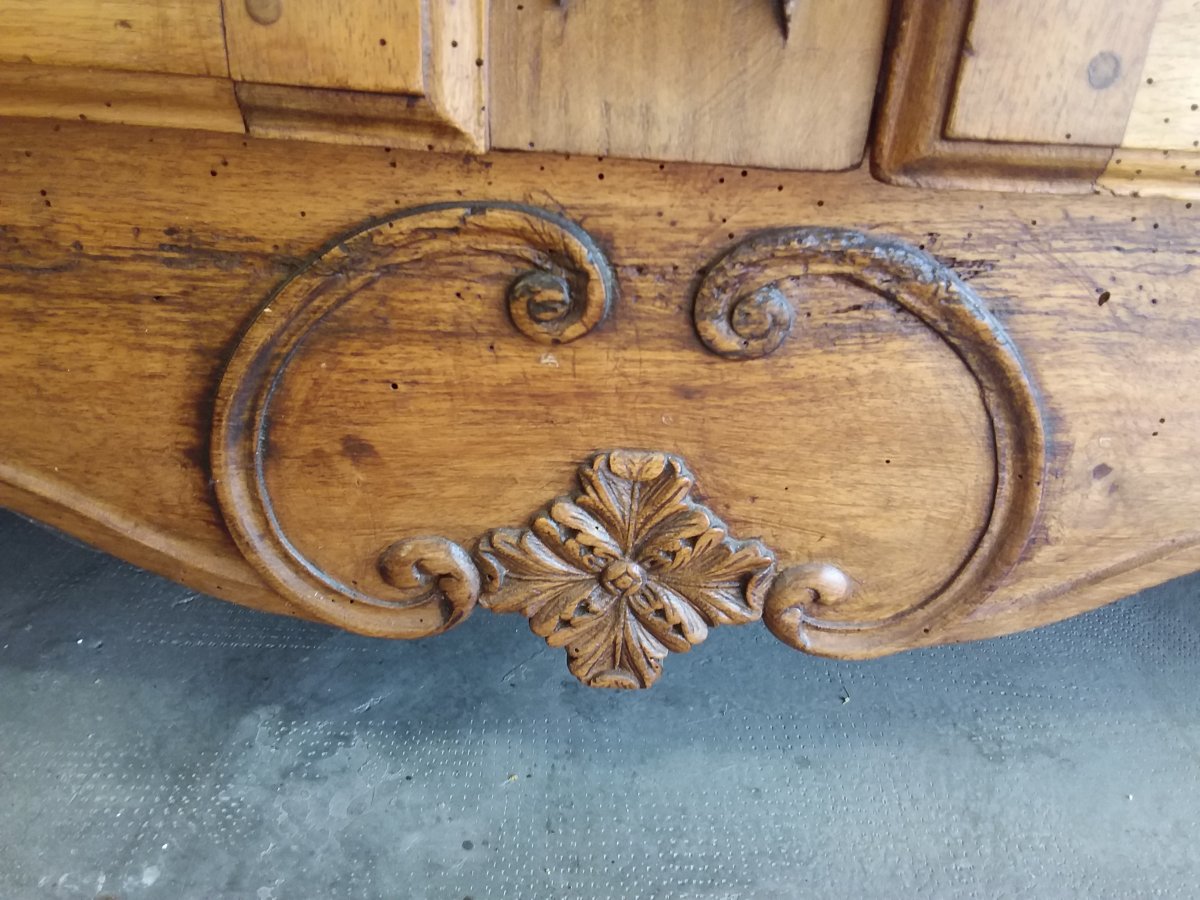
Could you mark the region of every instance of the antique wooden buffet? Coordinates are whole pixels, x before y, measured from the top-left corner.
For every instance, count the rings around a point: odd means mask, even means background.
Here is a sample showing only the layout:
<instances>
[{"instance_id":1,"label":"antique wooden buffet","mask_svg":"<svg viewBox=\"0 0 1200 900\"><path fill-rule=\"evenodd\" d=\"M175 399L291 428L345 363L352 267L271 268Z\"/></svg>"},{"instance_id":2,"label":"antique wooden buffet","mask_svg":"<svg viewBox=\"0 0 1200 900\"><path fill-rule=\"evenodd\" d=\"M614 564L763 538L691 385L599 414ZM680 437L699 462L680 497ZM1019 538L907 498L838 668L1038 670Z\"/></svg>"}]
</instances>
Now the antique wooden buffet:
<instances>
[{"instance_id":1,"label":"antique wooden buffet","mask_svg":"<svg viewBox=\"0 0 1200 900\"><path fill-rule=\"evenodd\" d=\"M759 621L797 650L851 659L997 635L1054 622L1200 566L1200 116L1200 1L1181 0L109 0L0 0L0 503L201 591L273 613L304 616L383 638L436 636L480 608L523 615L586 685L643 688L655 682L669 653L691 650L715 626Z\"/></svg>"}]
</instances>

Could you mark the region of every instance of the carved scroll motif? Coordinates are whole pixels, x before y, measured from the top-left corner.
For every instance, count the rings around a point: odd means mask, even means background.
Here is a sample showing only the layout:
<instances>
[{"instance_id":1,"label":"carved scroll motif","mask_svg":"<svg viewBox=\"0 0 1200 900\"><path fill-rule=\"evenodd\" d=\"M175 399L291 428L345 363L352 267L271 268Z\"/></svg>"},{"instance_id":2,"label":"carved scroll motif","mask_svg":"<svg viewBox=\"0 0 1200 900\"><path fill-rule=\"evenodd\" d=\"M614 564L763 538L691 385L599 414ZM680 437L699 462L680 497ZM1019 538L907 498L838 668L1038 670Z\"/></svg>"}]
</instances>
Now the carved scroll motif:
<instances>
[{"instance_id":1,"label":"carved scroll motif","mask_svg":"<svg viewBox=\"0 0 1200 900\"><path fill-rule=\"evenodd\" d=\"M480 576L469 556L460 546L439 536L398 540L384 550L377 563L382 578L386 583L412 595L408 600L381 603L398 608L435 604L439 607L444 630L454 627L470 614L480 594Z\"/></svg>"},{"instance_id":2,"label":"carved scroll motif","mask_svg":"<svg viewBox=\"0 0 1200 900\"><path fill-rule=\"evenodd\" d=\"M567 648L570 671L589 687L644 688L656 682L668 652L686 652L706 638L710 627L759 620L775 557L758 541L734 541L716 515L690 497L694 480L680 459L663 453L619 450L601 454L578 470L579 492L556 500L524 530L498 529L484 537L477 554L486 587L480 603L496 612L519 612L530 619L530 628L552 646Z\"/></svg>"},{"instance_id":3,"label":"carved scroll motif","mask_svg":"<svg viewBox=\"0 0 1200 900\"><path fill-rule=\"evenodd\" d=\"M283 596L317 618L369 635L412 638L438 633L464 620L476 605L527 616L532 632L567 652L570 671L589 687L644 688L657 681L669 652L686 652L704 640L710 628L764 619L773 633L791 646L818 654L862 658L912 646L970 612L1005 576L1026 546L1040 499L1046 440L1037 395L1011 339L970 287L935 259L910 246L846 230L801 228L770 231L744 240L710 266L695 295L693 319L699 337L710 351L744 366L780 352L809 318L796 315L806 277L843 279L896 302L944 340L976 380L989 423L996 464L991 503L984 526L964 561L933 593L881 607L862 603L858 574L794 548L777 575L776 555L758 540L735 540L717 516L693 497L694 479L680 456L649 450L606 450L578 468L578 489L553 501L524 528L498 528L484 534L472 552L441 536L422 536L382 542L376 559L344 564L356 578L331 573L304 555L280 524L265 475L275 390L310 335L367 286L456 251L486 255L508 288L495 298L522 335L545 344L577 340L603 320L615 294L614 274L599 249L580 228L551 213L510 203L477 203L425 206L376 221L334 242L270 295L228 361L217 398L212 457L217 495L231 533L246 557Z\"/></svg>"},{"instance_id":4,"label":"carved scroll motif","mask_svg":"<svg viewBox=\"0 0 1200 900\"><path fill-rule=\"evenodd\" d=\"M758 233L735 246L709 268L696 293L692 312L697 333L709 350L730 360L752 361L781 350L797 322L782 285L802 297L804 277L837 277L886 297L913 314L952 348L977 382L989 422L996 465L991 507L983 530L964 563L931 595L914 598L903 610L883 620L853 619L855 592L849 577L833 566L817 562L783 570L772 589L766 612L767 624L780 639L800 650L842 657L868 657L917 645L925 635L968 613L999 584L1018 559L1030 535L1040 501L1046 451L1046 438L1038 395L1013 341L973 289L946 266L911 245L850 230L827 228L790 228Z\"/></svg>"},{"instance_id":5,"label":"carved scroll motif","mask_svg":"<svg viewBox=\"0 0 1200 900\"><path fill-rule=\"evenodd\" d=\"M378 562L378 585L368 590L345 576L339 577L308 559L286 533L277 516L263 470L271 430L273 393L306 341L335 312L380 280L442 263L449 254L484 255L487 264L510 278L507 296L496 296L496 304L505 304L513 325L527 337L542 343L562 343L580 338L604 319L616 291L612 269L593 239L575 224L544 210L518 204L490 202L432 204L381 218L335 240L271 294L248 327L227 365L218 393L214 420L212 461L217 493L228 527L244 555L284 597L316 617L359 632L380 636L411 638L439 633L463 620L475 605L480 577L466 551L441 537L414 538L386 547Z\"/></svg>"}]
</instances>

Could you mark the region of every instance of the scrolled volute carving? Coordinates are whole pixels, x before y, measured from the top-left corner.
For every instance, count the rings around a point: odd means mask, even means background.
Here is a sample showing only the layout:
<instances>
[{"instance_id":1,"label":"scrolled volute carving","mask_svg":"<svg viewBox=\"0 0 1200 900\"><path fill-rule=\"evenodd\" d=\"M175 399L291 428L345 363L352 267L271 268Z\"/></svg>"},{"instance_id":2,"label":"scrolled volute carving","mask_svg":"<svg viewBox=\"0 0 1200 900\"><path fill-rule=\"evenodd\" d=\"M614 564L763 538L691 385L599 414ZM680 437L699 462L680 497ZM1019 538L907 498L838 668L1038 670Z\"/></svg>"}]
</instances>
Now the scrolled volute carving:
<instances>
[{"instance_id":1,"label":"scrolled volute carving","mask_svg":"<svg viewBox=\"0 0 1200 900\"><path fill-rule=\"evenodd\" d=\"M392 278L427 273L432 280L459 256L484 257L474 262L491 277L508 278L507 296L496 296L496 304L506 304L512 323L525 335L538 342L559 343L578 339L603 320L617 291L612 269L597 245L582 228L555 213L521 204L483 201L435 204L404 210L369 222L329 243L269 295L245 330L227 364L217 395L212 438L212 464L217 495L229 530L248 562L289 601L320 619L359 632L386 637L412 638L440 633L469 615L479 591L479 575L466 552L443 538L413 538L387 547L371 574L370 559L335 572L311 559L280 519L265 472L276 389L287 377L289 366L304 353L306 341L355 298ZM395 314L420 315L422 310L396 308Z\"/></svg>"},{"instance_id":2,"label":"scrolled volute carving","mask_svg":"<svg viewBox=\"0 0 1200 900\"><path fill-rule=\"evenodd\" d=\"M516 328L528 337L541 343L562 343L578 338L594 325L604 313L606 306L587 303L589 278L582 273L566 274L544 269L532 269L513 280L508 291L508 307L510 318Z\"/></svg>"},{"instance_id":3,"label":"scrolled volute carving","mask_svg":"<svg viewBox=\"0 0 1200 900\"><path fill-rule=\"evenodd\" d=\"M462 547L441 537L427 536L399 540L388 546L380 555L377 565L382 581L405 593L402 600L385 601L386 605L398 608L436 605L440 612L444 630L454 627L467 617L473 609L480 593L481 581L479 573L469 555Z\"/></svg>"},{"instance_id":4,"label":"scrolled volute carving","mask_svg":"<svg viewBox=\"0 0 1200 900\"><path fill-rule=\"evenodd\" d=\"M818 615L821 607L831 607L850 599L854 590L854 583L840 568L828 563L810 563L788 567L779 573L768 592L763 619L770 631L781 640L799 649L808 649L804 625L806 618Z\"/></svg>"},{"instance_id":5,"label":"scrolled volute carving","mask_svg":"<svg viewBox=\"0 0 1200 900\"><path fill-rule=\"evenodd\" d=\"M704 640L710 627L758 620L773 569L773 554L758 541L734 541L716 515L690 497L693 479L681 459L664 453L619 450L600 454L578 471L579 493L557 499L525 529L496 529L484 537L476 554L485 582L480 604L496 612L518 612L529 618L530 629L554 647L566 647L570 672L590 687L645 688L657 681L668 652L685 652Z\"/></svg>"},{"instance_id":6,"label":"scrolled volute carving","mask_svg":"<svg viewBox=\"0 0 1200 900\"><path fill-rule=\"evenodd\" d=\"M931 595L913 598L904 608L885 619L873 618L868 609L857 619L856 595L849 577L831 565L804 565L783 570L767 602L766 619L773 633L796 648L819 654L863 658L913 646L968 613L1000 582L1021 556L1035 523L1046 462L1046 437L1038 393L1010 336L975 291L954 272L924 251L896 239L882 238L847 229L798 227L770 230L744 239L709 266L694 296L693 317L698 336L709 350L731 360L753 360L778 351L795 331L791 302L802 303L805 278L839 278L889 299L918 318L956 353L977 383L989 421L996 464L991 503L981 533L962 564Z\"/></svg>"}]
</instances>

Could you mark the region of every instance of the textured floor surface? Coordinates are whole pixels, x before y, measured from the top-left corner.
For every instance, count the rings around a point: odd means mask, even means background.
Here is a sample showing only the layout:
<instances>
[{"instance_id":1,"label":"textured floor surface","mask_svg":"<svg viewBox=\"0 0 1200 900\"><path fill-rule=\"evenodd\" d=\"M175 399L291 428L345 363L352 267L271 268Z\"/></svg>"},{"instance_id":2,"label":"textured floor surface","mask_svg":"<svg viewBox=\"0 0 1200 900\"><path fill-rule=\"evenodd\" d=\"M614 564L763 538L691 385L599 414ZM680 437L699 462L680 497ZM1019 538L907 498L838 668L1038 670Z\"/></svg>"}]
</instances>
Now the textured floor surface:
<instances>
[{"instance_id":1,"label":"textured floor surface","mask_svg":"<svg viewBox=\"0 0 1200 900\"><path fill-rule=\"evenodd\" d=\"M865 663L836 663L798 655L755 627L719 629L697 652L670 658L660 684L641 695L584 690L568 676L561 651L545 651L519 618L479 614L447 636L418 643L372 641L215 602L0 512L0 898L538 898L1197 897L1200 883L1200 578L1183 579L1079 619L1033 633Z\"/></svg>"}]
</instances>

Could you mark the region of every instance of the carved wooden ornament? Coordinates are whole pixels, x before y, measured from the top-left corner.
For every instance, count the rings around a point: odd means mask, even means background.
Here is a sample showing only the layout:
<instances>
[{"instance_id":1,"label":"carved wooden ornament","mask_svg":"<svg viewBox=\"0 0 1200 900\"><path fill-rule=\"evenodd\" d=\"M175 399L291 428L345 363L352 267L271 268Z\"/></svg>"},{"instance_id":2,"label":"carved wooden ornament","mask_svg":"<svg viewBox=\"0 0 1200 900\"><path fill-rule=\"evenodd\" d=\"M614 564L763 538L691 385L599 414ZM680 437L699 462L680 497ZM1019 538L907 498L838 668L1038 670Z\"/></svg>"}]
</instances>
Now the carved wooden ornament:
<instances>
[{"instance_id":1,"label":"carved wooden ornament","mask_svg":"<svg viewBox=\"0 0 1200 900\"><path fill-rule=\"evenodd\" d=\"M710 626L751 622L760 617L775 558L759 541L733 541L719 518L690 497L694 480L680 459L661 452L617 450L600 454L578 471L579 493L556 500L524 530L498 529L484 537L477 554L486 584L481 604L497 612L519 612L530 619L530 628L552 646L567 648L570 671L590 687L645 688L656 682L668 651L685 652L705 639Z\"/></svg>"},{"instance_id":2,"label":"carved wooden ornament","mask_svg":"<svg viewBox=\"0 0 1200 900\"><path fill-rule=\"evenodd\" d=\"M1029 539L1041 500L1047 441L1038 392L1013 341L976 292L946 265L911 245L842 228L784 228L761 232L735 245L709 267L695 294L692 317L700 339L716 355L750 364L779 350L797 325L794 311L779 285L810 277L837 277L888 298L917 317L956 353L976 381L991 427L991 444L996 462L991 504L984 527L965 561L930 595L914 598L901 610L884 619L856 616L854 583L836 567L815 561L783 571L770 592L765 619L775 635L795 648L822 655L862 658L911 647L935 627L966 615L993 591L1017 562Z\"/></svg>"},{"instance_id":3,"label":"carved wooden ornament","mask_svg":"<svg viewBox=\"0 0 1200 900\"><path fill-rule=\"evenodd\" d=\"M473 552L439 535L395 535L368 558L326 567L301 547L321 553L320 543L296 541L277 512L267 471L273 448L273 400L318 326L331 328L338 311L377 284L376 301L391 311L388 277L438 271L454 253L481 254L505 292L481 291L479 301L503 306L513 327L535 342L560 343L581 338L604 319L617 289L609 263L585 231L556 215L529 207L491 202L426 206L372 222L331 244L268 297L230 358L217 398L212 453L217 495L234 540L267 581L295 605L333 624L376 636L412 638L439 633L466 619L477 602L494 611L520 613L550 646L567 648L569 670L590 687L645 688L657 681L669 652L685 652L703 641L712 627L765 620L774 634L793 647L822 655L864 657L916 645L922 636L966 616L1006 575L1025 548L1040 501L1046 442L1038 398L1014 345L974 291L940 262L908 245L842 229L796 228L763 232L742 241L708 267L695 295L692 321L705 348L737 365L758 366L812 319L796 315L808 277L844 279L909 311L953 350L978 385L996 464L989 509L965 558L931 593L896 599L883 606L860 598L858 574L794 546L780 559L759 540L735 540L719 517L693 497L694 479L680 456L661 450L601 450L577 470L578 490L551 502L526 528L498 528L484 533Z\"/></svg>"},{"instance_id":4,"label":"carved wooden ornament","mask_svg":"<svg viewBox=\"0 0 1200 900\"><path fill-rule=\"evenodd\" d=\"M508 296L494 301L506 304L512 324L530 339L550 345L580 339L605 317L616 289L612 272L602 252L581 228L551 212L514 203L488 202L438 204L406 210L372 221L330 243L268 297L229 360L218 392L214 421L212 460L216 489L229 529L245 556L284 597L325 621L374 636L412 638L439 633L462 621L475 606L479 576L464 549L441 537L416 537L385 547L378 561L379 589L369 590L314 563L287 533L278 516L264 472L271 445L273 399L288 370L318 327L374 284L405 272L436 271L450 253L477 254L511 277Z\"/></svg>"}]
</instances>

